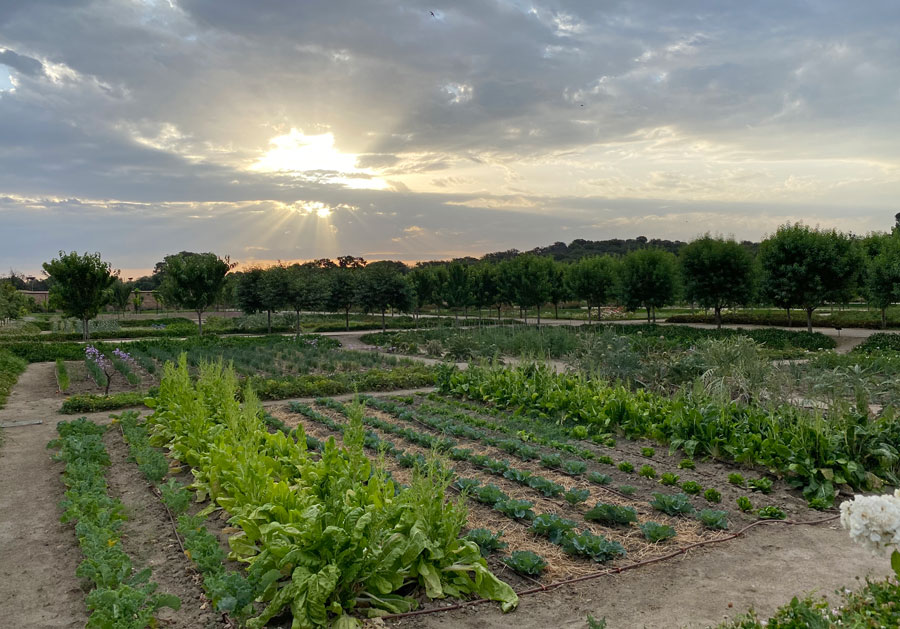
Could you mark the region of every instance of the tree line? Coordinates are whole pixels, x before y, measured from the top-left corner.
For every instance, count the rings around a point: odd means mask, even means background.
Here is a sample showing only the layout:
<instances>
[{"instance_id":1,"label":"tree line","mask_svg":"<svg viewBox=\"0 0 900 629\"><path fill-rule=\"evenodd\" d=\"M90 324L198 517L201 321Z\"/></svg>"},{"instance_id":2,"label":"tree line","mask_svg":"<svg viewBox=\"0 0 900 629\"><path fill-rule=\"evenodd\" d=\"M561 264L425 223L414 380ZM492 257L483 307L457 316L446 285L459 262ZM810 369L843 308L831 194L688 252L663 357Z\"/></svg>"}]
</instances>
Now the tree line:
<instances>
[{"instance_id":1,"label":"tree line","mask_svg":"<svg viewBox=\"0 0 900 629\"><path fill-rule=\"evenodd\" d=\"M785 224L755 249L744 243L707 234L679 247L677 254L651 245L622 255L596 255L562 263L547 255L521 254L498 260L461 259L443 263L420 263L411 269L399 261L370 262L353 256L238 271L230 261L213 253L182 252L165 257L154 269L153 282L162 303L195 311L202 331L202 314L222 299L248 314L266 312L271 330L271 313L292 309L299 320L302 311L343 312L348 326L351 310L382 314L382 328L387 310L418 314L427 307L467 315L470 309L495 310L499 319L503 306L519 308L521 318L536 309L538 324L544 308L552 306L556 314L562 303L578 302L587 306L589 322L601 306L620 305L630 311L644 309L649 321L655 321L657 309L682 301L712 310L720 326L722 309L752 304L770 304L785 310L790 320L792 310L803 310L810 330L814 311L827 303L845 303L861 295L881 312L884 326L886 307L900 300L900 229L861 237L799 224ZM136 285L122 282L98 254L60 253L59 258L43 264L50 283L51 304L82 320L87 335L87 321L109 302L123 307L134 297Z\"/></svg>"}]
</instances>

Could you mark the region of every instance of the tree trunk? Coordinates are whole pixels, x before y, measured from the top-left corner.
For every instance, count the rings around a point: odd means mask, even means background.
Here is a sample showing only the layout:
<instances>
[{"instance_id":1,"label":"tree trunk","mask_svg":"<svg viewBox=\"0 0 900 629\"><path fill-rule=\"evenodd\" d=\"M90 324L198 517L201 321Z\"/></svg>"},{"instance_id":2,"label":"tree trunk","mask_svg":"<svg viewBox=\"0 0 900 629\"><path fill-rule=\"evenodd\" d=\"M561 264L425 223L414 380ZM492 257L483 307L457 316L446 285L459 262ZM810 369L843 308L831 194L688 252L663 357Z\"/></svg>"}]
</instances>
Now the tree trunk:
<instances>
[{"instance_id":1,"label":"tree trunk","mask_svg":"<svg viewBox=\"0 0 900 629\"><path fill-rule=\"evenodd\" d=\"M787 310L787 314L788 328L792 327L791 309L787 307L786 312Z\"/></svg>"},{"instance_id":2,"label":"tree trunk","mask_svg":"<svg viewBox=\"0 0 900 629\"><path fill-rule=\"evenodd\" d=\"M349 331L349 312L350 308L349 307L345 309L345 325L346 331Z\"/></svg>"},{"instance_id":3,"label":"tree trunk","mask_svg":"<svg viewBox=\"0 0 900 629\"><path fill-rule=\"evenodd\" d=\"M298 307L296 310L296 336L297 340L299 340L300 332L300 310Z\"/></svg>"},{"instance_id":4,"label":"tree trunk","mask_svg":"<svg viewBox=\"0 0 900 629\"><path fill-rule=\"evenodd\" d=\"M202 316L202 311L197 311L198 319L198 336L202 336L202 319L201 314Z\"/></svg>"},{"instance_id":5,"label":"tree trunk","mask_svg":"<svg viewBox=\"0 0 900 629\"><path fill-rule=\"evenodd\" d=\"M88 342L89 338L89 327L88 320L86 317L82 319L83 327L83 340Z\"/></svg>"},{"instance_id":6,"label":"tree trunk","mask_svg":"<svg viewBox=\"0 0 900 629\"><path fill-rule=\"evenodd\" d=\"M715 320L717 328L717 329L721 329L722 325L721 307L717 306L715 308Z\"/></svg>"},{"instance_id":7,"label":"tree trunk","mask_svg":"<svg viewBox=\"0 0 900 629\"><path fill-rule=\"evenodd\" d=\"M381 310L382 326L382 332L384 333L386 332L385 311L384 309Z\"/></svg>"},{"instance_id":8,"label":"tree trunk","mask_svg":"<svg viewBox=\"0 0 900 629\"><path fill-rule=\"evenodd\" d=\"M497 319L499 325L501 322L501 306L498 305L497 308Z\"/></svg>"},{"instance_id":9,"label":"tree trunk","mask_svg":"<svg viewBox=\"0 0 900 629\"><path fill-rule=\"evenodd\" d=\"M652 318L654 325L656 322L656 308L654 305L652 308Z\"/></svg>"},{"instance_id":10,"label":"tree trunk","mask_svg":"<svg viewBox=\"0 0 900 629\"><path fill-rule=\"evenodd\" d=\"M807 331L811 333L812 331L812 314L813 310L812 308L808 308L806 309L807 319Z\"/></svg>"},{"instance_id":11,"label":"tree trunk","mask_svg":"<svg viewBox=\"0 0 900 629\"><path fill-rule=\"evenodd\" d=\"M590 303L588 303L588 315L589 315L588 319L589 325L592 324L592 307Z\"/></svg>"},{"instance_id":12,"label":"tree trunk","mask_svg":"<svg viewBox=\"0 0 900 629\"><path fill-rule=\"evenodd\" d=\"M272 330L271 325L271 316L272 312L271 310L267 310L267 334L271 334Z\"/></svg>"},{"instance_id":13,"label":"tree trunk","mask_svg":"<svg viewBox=\"0 0 900 629\"><path fill-rule=\"evenodd\" d=\"M886 307L882 307L881 310L881 328L884 329L886 328Z\"/></svg>"},{"instance_id":14,"label":"tree trunk","mask_svg":"<svg viewBox=\"0 0 900 629\"><path fill-rule=\"evenodd\" d=\"M541 308L539 304L537 307L537 325L540 326L541 320Z\"/></svg>"},{"instance_id":15,"label":"tree trunk","mask_svg":"<svg viewBox=\"0 0 900 629\"><path fill-rule=\"evenodd\" d=\"M556 303L554 303L554 319L559 319L558 312L558 302Z\"/></svg>"},{"instance_id":16,"label":"tree trunk","mask_svg":"<svg viewBox=\"0 0 900 629\"><path fill-rule=\"evenodd\" d=\"M467 323L468 321L468 305L464 306L464 318Z\"/></svg>"},{"instance_id":17,"label":"tree trunk","mask_svg":"<svg viewBox=\"0 0 900 629\"><path fill-rule=\"evenodd\" d=\"M651 309L648 305L646 308L647 314L647 319L648 325L651 321Z\"/></svg>"}]
</instances>

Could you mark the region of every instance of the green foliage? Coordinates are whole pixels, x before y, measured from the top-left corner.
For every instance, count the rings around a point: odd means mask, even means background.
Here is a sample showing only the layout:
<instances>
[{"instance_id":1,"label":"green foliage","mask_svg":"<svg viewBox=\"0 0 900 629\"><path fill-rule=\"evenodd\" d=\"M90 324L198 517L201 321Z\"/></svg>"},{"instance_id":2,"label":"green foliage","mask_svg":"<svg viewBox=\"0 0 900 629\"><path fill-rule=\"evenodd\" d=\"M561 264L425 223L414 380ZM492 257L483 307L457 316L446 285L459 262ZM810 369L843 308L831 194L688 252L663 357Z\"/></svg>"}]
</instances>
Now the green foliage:
<instances>
[{"instance_id":1,"label":"green foliage","mask_svg":"<svg viewBox=\"0 0 900 629\"><path fill-rule=\"evenodd\" d=\"M753 491L758 491L764 494L770 493L774 482L770 479L765 477L761 477L756 479L752 479L747 482L748 487Z\"/></svg>"},{"instance_id":2,"label":"green foliage","mask_svg":"<svg viewBox=\"0 0 900 629\"><path fill-rule=\"evenodd\" d=\"M533 520L535 515L532 509L533 505L532 501L517 499L509 499L499 501L494 504L494 509L506 515L511 518L519 520Z\"/></svg>"},{"instance_id":3,"label":"green foliage","mask_svg":"<svg viewBox=\"0 0 900 629\"><path fill-rule=\"evenodd\" d=\"M625 549L617 542L611 541L602 536L596 535L586 530L576 534L572 531L561 540L560 545L565 552L577 556L585 556L600 564L626 555Z\"/></svg>"},{"instance_id":4,"label":"green foliage","mask_svg":"<svg viewBox=\"0 0 900 629\"><path fill-rule=\"evenodd\" d=\"M630 310L641 307L646 308L648 323L655 314L655 309L672 303L677 293L677 269L675 257L671 254L658 249L648 248L631 252L624 257L621 281L621 295L624 305Z\"/></svg>"},{"instance_id":5,"label":"green foliage","mask_svg":"<svg viewBox=\"0 0 900 629\"><path fill-rule=\"evenodd\" d=\"M561 468L563 472L569 475L575 476L583 474L587 468L586 462L578 460L571 459L563 461Z\"/></svg>"},{"instance_id":6,"label":"green foliage","mask_svg":"<svg viewBox=\"0 0 900 629\"><path fill-rule=\"evenodd\" d=\"M613 460L610 456L606 455L601 455L597 457L596 461L601 464L610 465L614 465L614 461Z\"/></svg>"},{"instance_id":7,"label":"green foliage","mask_svg":"<svg viewBox=\"0 0 900 629\"><path fill-rule=\"evenodd\" d=\"M715 530L724 530L728 528L727 513L726 511L707 509L703 509L698 512L697 517L700 522L707 528Z\"/></svg>"},{"instance_id":8,"label":"green foliage","mask_svg":"<svg viewBox=\"0 0 900 629\"><path fill-rule=\"evenodd\" d=\"M494 533L487 529L480 528L470 530L465 536L465 539L475 543L479 548L483 557L486 557L496 551L506 548L508 544L500 540L503 534L502 530Z\"/></svg>"},{"instance_id":9,"label":"green foliage","mask_svg":"<svg viewBox=\"0 0 900 629\"><path fill-rule=\"evenodd\" d=\"M545 560L537 554L530 551L513 551L509 557L503 559L504 564L516 572L523 575L535 577L541 575L548 565Z\"/></svg>"},{"instance_id":10,"label":"green foliage","mask_svg":"<svg viewBox=\"0 0 900 629\"><path fill-rule=\"evenodd\" d=\"M93 587L85 600L90 613L86 627L93 629L121 628L140 629L155 625L154 614L163 607L178 609L181 603L177 597L156 593L157 584L150 581L150 570L134 571L130 557L122 550L120 529L125 519L123 503L108 496L105 472L110 463L102 438L105 428L83 418L70 422L61 422L56 426L60 437L49 445L60 450L54 458L64 462L63 482L67 488L63 502L62 522L74 522L77 537L84 559L77 568L76 576L92 581Z\"/></svg>"},{"instance_id":11,"label":"green foliage","mask_svg":"<svg viewBox=\"0 0 900 629\"><path fill-rule=\"evenodd\" d=\"M651 447L643 447L642 446L641 451L642 456L649 457L653 457L655 454L655 449Z\"/></svg>"},{"instance_id":12,"label":"green foliage","mask_svg":"<svg viewBox=\"0 0 900 629\"><path fill-rule=\"evenodd\" d=\"M767 506L758 510L757 514L760 519L776 519L781 520L786 518L785 512L777 506Z\"/></svg>"},{"instance_id":13,"label":"green foliage","mask_svg":"<svg viewBox=\"0 0 900 629\"><path fill-rule=\"evenodd\" d=\"M86 341L89 336L87 321L97 316L101 308L110 302L110 288L115 280L109 263L102 261L99 253L80 255L76 252L66 253L60 250L59 257L43 264L43 268L51 280L49 295L51 305L62 310L68 316L75 317L83 322L83 337Z\"/></svg>"},{"instance_id":14,"label":"green foliage","mask_svg":"<svg viewBox=\"0 0 900 629\"><path fill-rule=\"evenodd\" d=\"M566 489L563 486L548 479L533 474L527 481L528 486L540 492L547 497L554 497L562 495Z\"/></svg>"},{"instance_id":15,"label":"green foliage","mask_svg":"<svg viewBox=\"0 0 900 629\"><path fill-rule=\"evenodd\" d=\"M170 478L167 483L160 485L159 487L163 502L175 516L183 514L187 509L190 503L190 493L185 486L179 483L175 479Z\"/></svg>"},{"instance_id":16,"label":"green foliage","mask_svg":"<svg viewBox=\"0 0 900 629\"><path fill-rule=\"evenodd\" d=\"M67 414L88 413L134 407L143 405L146 393L137 392L124 392L122 393L115 393L108 396L89 394L79 394L68 397L63 403L60 409L60 413Z\"/></svg>"},{"instance_id":17,"label":"green foliage","mask_svg":"<svg viewBox=\"0 0 900 629\"><path fill-rule=\"evenodd\" d=\"M556 453L542 455L540 458L541 465L548 468L555 469L560 468L562 461L561 454Z\"/></svg>"},{"instance_id":18,"label":"green foliage","mask_svg":"<svg viewBox=\"0 0 900 629\"><path fill-rule=\"evenodd\" d=\"M138 466L141 471L152 483L156 484L160 482L168 472L168 462L162 452L150 446L146 427L140 420L139 414L134 411L129 411L113 417L121 426L124 435L129 447L130 457Z\"/></svg>"},{"instance_id":19,"label":"green foliage","mask_svg":"<svg viewBox=\"0 0 900 629\"><path fill-rule=\"evenodd\" d=\"M599 502L595 506L584 514L584 518L589 521L595 521L610 525L626 525L637 520L637 515L636 510L632 507L621 506Z\"/></svg>"},{"instance_id":20,"label":"green foliage","mask_svg":"<svg viewBox=\"0 0 900 629\"><path fill-rule=\"evenodd\" d=\"M728 476L728 482L733 485L740 487L745 487L745 480L743 476L739 473L730 473Z\"/></svg>"},{"instance_id":21,"label":"green foliage","mask_svg":"<svg viewBox=\"0 0 900 629\"><path fill-rule=\"evenodd\" d=\"M685 296L689 301L698 303L701 307L714 309L718 325L721 323L720 315L723 307L747 303L752 297L754 276L752 258L746 249L732 239L714 238L707 234L683 247L679 255L684 280Z\"/></svg>"},{"instance_id":22,"label":"green foliage","mask_svg":"<svg viewBox=\"0 0 900 629\"><path fill-rule=\"evenodd\" d=\"M742 512L748 512L753 510L753 506L751 501L749 497L745 496L739 496L736 501L737 505Z\"/></svg>"},{"instance_id":23,"label":"green foliage","mask_svg":"<svg viewBox=\"0 0 900 629\"><path fill-rule=\"evenodd\" d=\"M25 295L19 293L15 285L10 281L0 281L0 323L5 323L11 320L17 320L24 316L28 311L30 298Z\"/></svg>"},{"instance_id":24,"label":"green foliage","mask_svg":"<svg viewBox=\"0 0 900 629\"><path fill-rule=\"evenodd\" d=\"M345 615L361 602L390 612L408 611L414 602L398 592L423 587L428 598L475 595L502 601L503 609L511 609L518 601L511 589L490 573L477 545L458 536L467 516L463 502L447 500L447 490L453 479L450 470L436 460L414 467L409 487L399 490L380 466L368 460L363 451L367 439L362 404L349 405L343 431L343 449L330 439L318 456L309 456L302 427L297 428L296 441L281 432L269 432L260 418L262 412L253 392L245 389L239 404L236 375L221 365L201 364L195 386L183 356L177 366L167 365L149 422L154 445L165 445L176 458L190 464L200 498L207 496L231 515L230 523L241 530L229 539L233 558L249 563L262 575L275 575L259 597L265 609L246 625L258 629L289 608L297 625L312 627L351 622Z\"/></svg>"},{"instance_id":25,"label":"green foliage","mask_svg":"<svg viewBox=\"0 0 900 629\"><path fill-rule=\"evenodd\" d=\"M695 469L695 464L693 460L694 459L686 458L680 461L678 465L678 469L687 469L691 470Z\"/></svg>"},{"instance_id":26,"label":"green foliage","mask_svg":"<svg viewBox=\"0 0 900 629\"><path fill-rule=\"evenodd\" d=\"M608 475L599 472L593 471L587 474L587 479L591 482L600 485L609 485L612 481L612 477Z\"/></svg>"},{"instance_id":27,"label":"green foliage","mask_svg":"<svg viewBox=\"0 0 900 629\"><path fill-rule=\"evenodd\" d=\"M20 374L24 372L27 366L26 361L10 353L0 349L0 409L4 406L7 398L12 388L17 381Z\"/></svg>"},{"instance_id":28,"label":"green foliage","mask_svg":"<svg viewBox=\"0 0 900 629\"><path fill-rule=\"evenodd\" d=\"M623 472L630 473L634 472L634 467L632 463L625 461L621 461L617 466L618 469Z\"/></svg>"},{"instance_id":29,"label":"green foliage","mask_svg":"<svg viewBox=\"0 0 900 629\"><path fill-rule=\"evenodd\" d=\"M629 485L621 485L616 489L622 494L626 496L630 496L636 493L637 489L636 487Z\"/></svg>"},{"instance_id":30,"label":"green foliage","mask_svg":"<svg viewBox=\"0 0 900 629\"><path fill-rule=\"evenodd\" d=\"M721 493L713 488L709 488L704 491L703 495L706 500L711 503L720 503L722 498Z\"/></svg>"},{"instance_id":31,"label":"green foliage","mask_svg":"<svg viewBox=\"0 0 900 629\"><path fill-rule=\"evenodd\" d=\"M65 363L61 358L57 358L55 362L55 372L59 393L66 393L71 385L70 377Z\"/></svg>"},{"instance_id":32,"label":"green foliage","mask_svg":"<svg viewBox=\"0 0 900 629\"><path fill-rule=\"evenodd\" d=\"M678 475L670 472L666 472L661 475L660 479L660 483L667 486L672 486L677 485L679 479Z\"/></svg>"},{"instance_id":33,"label":"green foliage","mask_svg":"<svg viewBox=\"0 0 900 629\"><path fill-rule=\"evenodd\" d=\"M223 260L214 253L195 253L184 252L164 257L161 269L163 280L159 288L160 297L167 302L197 312L199 333L202 334L202 323L201 314L212 306L221 294L225 284L225 276L233 266L227 257Z\"/></svg>"},{"instance_id":34,"label":"green foliage","mask_svg":"<svg viewBox=\"0 0 900 629\"><path fill-rule=\"evenodd\" d=\"M572 532L578 524L575 521L561 517L555 514L544 513L533 519L531 530L537 534L546 537L553 543L560 544L564 538Z\"/></svg>"},{"instance_id":35,"label":"green foliage","mask_svg":"<svg viewBox=\"0 0 900 629\"><path fill-rule=\"evenodd\" d=\"M655 543L669 539L675 536L676 532L674 528L670 526L657 523L652 521L648 521L639 525L640 529L647 540L653 543Z\"/></svg>"},{"instance_id":36,"label":"green foliage","mask_svg":"<svg viewBox=\"0 0 900 629\"><path fill-rule=\"evenodd\" d=\"M590 496L590 490L586 489L578 489L574 488L568 490L564 495L564 499L573 506L586 501Z\"/></svg>"},{"instance_id":37,"label":"green foliage","mask_svg":"<svg viewBox=\"0 0 900 629\"><path fill-rule=\"evenodd\" d=\"M595 619L591 614L588 614L587 621L588 629L607 629L607 622L605 616L599 620Z\"/></svg>"},{"instance_id":38,"label":"green foliage","mask_svg":"<svg viewBox=\"0 0 900 629\"><path fill-rule=\"evenodd\" d=\"M681 484L681 488L686 494L691 495L696 495L700 494L703 490L701 485L695 481L686 481Z\"/></svg>"},{"instance_id":39,"label":"green foliage","mask_svg":"<svg viewBox=\"0 0 900 629\"><path fill-rule=\"evenodd\" d=\"M656 478L657 473L654 468L650 465L644 464L646 465L642 465L638 472L639 476L650 479Z\"/></svg>"},{"instance_id":40,"label":"green foliage","mask_svg":"<svg viewBox=\"0 0 900 629\"><path fill-rule=\"evenodd\" d=\"M653 493L653 499L650 503L651 507L662 512L672 516L693 514L695 510L693 506L690 502L687 495L683 494L669 494Z\"/></svg>"}]
</instances>

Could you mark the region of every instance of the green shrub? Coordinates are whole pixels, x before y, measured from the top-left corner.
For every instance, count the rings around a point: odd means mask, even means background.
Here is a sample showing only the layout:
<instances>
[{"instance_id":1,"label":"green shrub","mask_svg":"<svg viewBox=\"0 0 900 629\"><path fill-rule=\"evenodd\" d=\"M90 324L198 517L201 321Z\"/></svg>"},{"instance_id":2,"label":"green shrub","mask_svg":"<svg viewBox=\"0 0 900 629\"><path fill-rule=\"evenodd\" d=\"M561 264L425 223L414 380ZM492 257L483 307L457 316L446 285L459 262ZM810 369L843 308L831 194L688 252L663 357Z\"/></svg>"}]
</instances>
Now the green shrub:
<instances>
[{"instance_id":1,"label":"green shrub","mask_svg":"<svg viewBox=\"0 0 900 629\"><path fill-rule=\"evenodd\" d=\"M699 495L702 491L702 486L698 483L694 481L686 481L682 483L681 487L684 492L689 495Z\"/></svg>"},{"instance_id":2,"label":"green shrub","mask_svg":"<svg viewBox=\"0 0 900 629\"><path fill-rule=\"evenodd\" d=\"M646 465L642 465L638 472L638 475L645 478L652 479L656 477L656 471L652 466L644 464Z\"/></svg>"},{"instance_id":3,"label":"green shrub","mask_svg":"<svg viewBox=\"0 0 900 629\"><path fill-rule=\"evenodd\" d=\"M728 476L728 481L729 483L739 487L745 487L745 479L741 474L737 473L730 473Z\"/></svg>"},{"instance_id":4,"label":"green shrub","mask_svg":"<svg viewBox=\"0 0 900 629\"><path fill-rule=\"evenodd\" d=\"M620 493L626 496L630 496L636 493L637 489L636 487L629 485L620 485L617 489Z\"/></svg>"},{"instance_id":5,"label":"green shrub","mask_svg":"<svg viewBox=\"0 0 900 629\"><path fill-rule=\"evenodd\" d=\"M680 469L688 469L692 470L696 468L693 459L688 458L684 458L679 462L678 467Z\"/></svg>"},{"instance_id":6,"label":"green shrub","mask_svg":"<svg viewBox=\"0 0 900 629\"><path fill-rule=\"evenodd\" d=\"M652 458L655 454L655 449L651 447L643 447L642 446L641 451L642 456L648 457Z\"/></svg>"},{"instance_id":7,"label":"green shrub","mask_svg":"<svg viewBox=\"0 0 900 629\"><path fill-rule=\"evenodd\" d=\"M599 502L595 506L584 514L584 518L589 521L595 521L611 525L624 525L637 521L637 515L636 511L633 507L621 506Z\"/></svg>"},{"instance_id":8,"label":"green shrub","mask_svg":"<svg viewBox=\"0 0 900 629\"><path fill-rule=\"evenodd\" d=\"M704 491L704 497L708 502L715 503L720 503L722 498L720 492L713 488L710 488Z\"/></svg>"},{"instance_id":9,"label":"green shrub","mask_svg":"<svg viewBox=\"0 0 900 629\"><path fill-rule=\"evenodd\" d=\"M746 496L741 496L737 498L736 502L740 510L744 512L748 512L753 510L752 501Z\"/></svg>"},{"instance_id":10,"label":"green shrub","mask_svg":"<svg viewBox=\"0 0 900 629\"><path fill-rule=\"evenodd\" d=\"M773 480L764 477L756 479L752 479L748 481L748 487L753 491L758 491L764 494L770 493L773 485Z\"/></svg>"},{"instance_id":11,"label":"green shrub","mask_svg":"<svg viewBox=\"0 0 900 629\"><path fill-rule=\"evenodd\" d=\"M590 491L587 489L582 489L574 488L569 490L564 494L564 498L569 504L574 505L584 502L590 497Z\"/></svg>"},{"instance_id":12,"label":"green shrub","mask_svg":"<svg viewBox=\"0 0 900 629\"><path fill-rule=\"evenodd\" d=\"M707 528L715 530L724 530L728 528L727 516L727 512L719 510L708 509L704 509L699 512L697 516L701 523Z\"/></svg>"},{"instance_id":13,"label":"green shrub","mask_svg":"<svg viewBox=\"0 0 900 629\"><path fill-rule=\"evenodd\" d=\"M106 396L90 394L81 394L71 396L64 401L59 412L65 414L89 413L109 410L113 410L143 405L146 393L136 392L123 392Z\"/></svg>"},{"instance_id":14,"label":"green shrub","mask_svg":"<svg viewBox=\"0 0 900 629\"><path fill-rule=\"evenodd\" d=\"M508 558L503 559L504 564L516 572L523 575L535 577L540 575L547 567L546 561L540 556L530 551L513 551Z\"/></svg>"},{"instance_id":15,"label":"green shrub","mask_svg":"<svg viewBox=\"0 0 900 629\"><path fill-rule=\"evenodd\" d=\"M600 485L607 485L611 483L612 477L608 475L599 472L593 471L587 475L587 479L591 482Z\"/></svg>"},{"instance_id":16,"label":"green shrub","mask_svg":"<svg viewBox=\"0 0 900 629\"><path fill-rule=\"evenodd\" d=\"M617 467L621 471L626 473L630 473L634 471L634 466L630 462L624 461L619 463Z\"/></svg>"},{"instance_id":17,"label":"green shrub","mask_svg":"<svg viewBox=\"0 0 900 629\"><path fill-rule=\"evenodd\" d=\"M782 520L786 518L785 512L777 506L767 506L758 510L757 514L760 519L775 519Z\"/></svg>"},{"instance_id":18,"label":"green shrub","mask_svg":"<svg viewBox=\"0 0 900 629\"><path fill-rule=\"evenodd\" d=\"M483 557L485 557L498 550L506 548L508 544L500 540L503 534L502 530L494 533L487 529L481 528L477 528L469 531L463 538L477 544Z\"/></svg>"},{"instance_id":19,"label":"green shrub","mask_svg":"<svg viewBox=\"0 0 900 629\"><path fill-rule=\"evenodd\" d=\"M17 381L20 374L24 372L27 366L27 362L21 358L6 351L0 350L0 409L4 406L7 398L12 388Z\"/></svg>"},{"instance_id":20,"label":"green shrub","mask_svg":"<svg viewBox=\"0 0 900 629\"><path fill-rule=\"evenodd\" d=\"M674 486L678 484L679 476L674 473L666 472L661 475L660 479L660 483L667 486Z\"/></svg>"}]
</instances>

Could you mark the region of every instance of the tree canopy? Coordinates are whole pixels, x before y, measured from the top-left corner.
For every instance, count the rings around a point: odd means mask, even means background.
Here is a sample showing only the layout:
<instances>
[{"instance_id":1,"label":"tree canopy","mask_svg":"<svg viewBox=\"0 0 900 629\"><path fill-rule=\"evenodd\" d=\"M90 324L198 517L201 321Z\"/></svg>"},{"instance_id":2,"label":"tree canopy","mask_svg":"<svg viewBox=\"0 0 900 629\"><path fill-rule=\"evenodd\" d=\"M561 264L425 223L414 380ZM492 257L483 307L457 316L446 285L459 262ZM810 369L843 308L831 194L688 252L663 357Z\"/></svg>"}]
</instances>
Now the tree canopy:
<instances>
[{"instance_id":1,"label":"tree canopy","mask_svg":"<svg viewBox=\"0 0 900 629\"><path fill-rule=\"evenodd\" d=\"M683 247L679 254L683 276L685 295L688 300L697 302L702 308L713 308L717 326L721 328L721 312L723 307L732 306L749 302L753 291L753 261L746 249L733 240L714 238L707 234Z\"/></svg>"},{"instance_id":2,"label":"tree canopy","mask_svg":"<svg viewBox=\"0 0 900 629\"><path fill-rule=\"evenodd\" d=\"M93 319L111 299L110 288L116 279L109 263L102 260L99 253L81 255L75 252L66 253L60 250L59 257L43 264L43 268L51 282L49 297L52 306L61 309L66 315L82 320L83 340L89 340L89 320Z\"/></svg>"},{"instance_id":3,"label":"tree canopy","mask_svg":"<svg viewBox=\"0 0 900 629\"><path fill-rule=\"evenodd\" d=\"M167 302L173 303L197 313L199 333L202 334L202 314L213 305L221 293L225 283L225 276L233 266L227 257L221 260L215 253L193 253L184 252L165 257L160 271L164 278L158 290Z\"/></svg>"}]
</instances>

